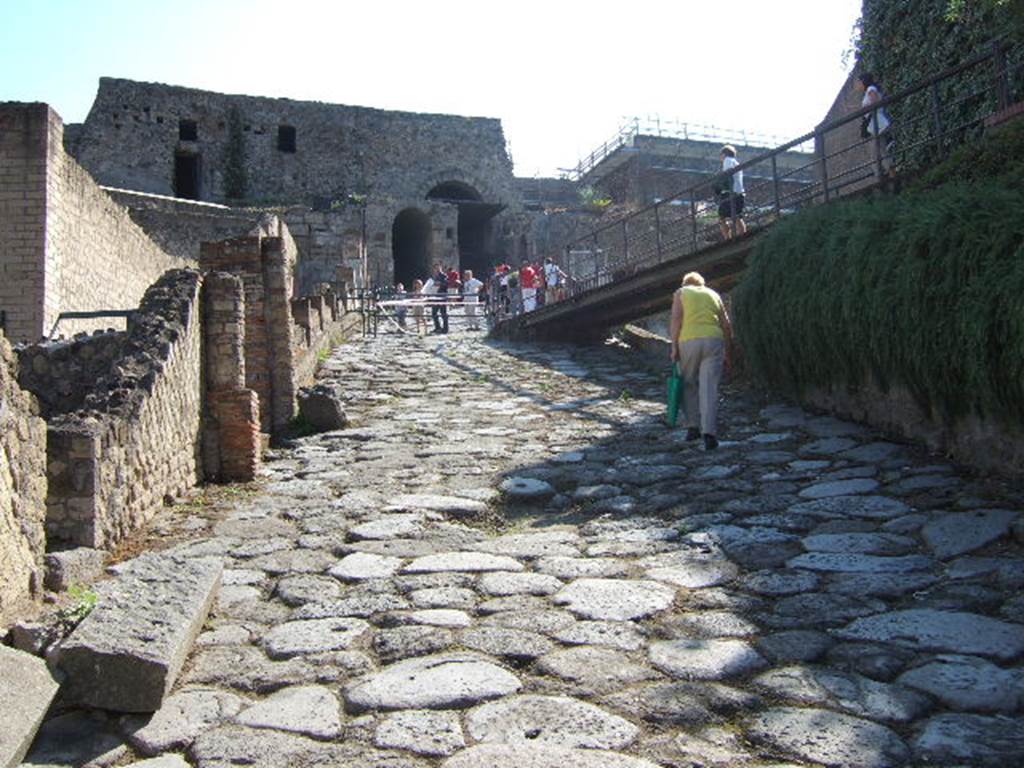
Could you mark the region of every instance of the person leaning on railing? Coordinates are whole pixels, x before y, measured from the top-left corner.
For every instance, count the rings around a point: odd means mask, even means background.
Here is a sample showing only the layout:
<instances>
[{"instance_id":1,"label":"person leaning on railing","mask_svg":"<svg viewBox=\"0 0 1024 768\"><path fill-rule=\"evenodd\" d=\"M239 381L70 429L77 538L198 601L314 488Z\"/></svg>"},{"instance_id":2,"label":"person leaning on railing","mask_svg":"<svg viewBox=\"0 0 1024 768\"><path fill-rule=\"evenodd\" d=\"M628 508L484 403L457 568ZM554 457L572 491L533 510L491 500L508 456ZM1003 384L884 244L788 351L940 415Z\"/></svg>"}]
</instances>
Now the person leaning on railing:
<instances>
[{"instance_id":1,"label":"person leaning on railing","mask_svg":"<svg viewBox=\"0 0 1024 768\"><path fill-rule=\"evenodd\" d=\"M719 294L706 286L704 278L698 272L690 272L684 276L681 287L674 293L670 329L671 360L678 365L685 380L685 398L687 425L686 441L693 441L703 436L705 450L718 448L717 426L718 390L723 374L730 366L732 340L731 321Z\"/></svg>"}]
</instances>

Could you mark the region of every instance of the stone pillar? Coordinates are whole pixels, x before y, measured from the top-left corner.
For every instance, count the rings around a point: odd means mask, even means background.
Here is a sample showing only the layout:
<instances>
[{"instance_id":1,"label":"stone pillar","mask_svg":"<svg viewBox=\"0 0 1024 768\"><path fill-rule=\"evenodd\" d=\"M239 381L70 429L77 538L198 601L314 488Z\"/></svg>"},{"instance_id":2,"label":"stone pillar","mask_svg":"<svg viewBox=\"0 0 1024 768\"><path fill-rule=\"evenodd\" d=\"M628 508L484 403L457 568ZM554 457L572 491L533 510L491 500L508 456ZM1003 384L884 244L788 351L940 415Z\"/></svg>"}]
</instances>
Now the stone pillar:
<instances>
[{"instance_id":1,"label":"stone pillar","mask_svg":"<svg viewBox=\"0 0 1024 768\"><path fill-rule=\"evenodd\" d=\"M254 478L260 459L260 435L259 398L254 390L246 388L245 353L245 334L246 326L244 282L239 276L213 271L205 277L203 288L203 328L206 407L204 411L203 450L203 464L206 477L229 482L248 481Z\"/></svg>"},{"instance_id":2,"label":"stone pillar","mask_svg":"<svg viewBox=\"0 0 1024 768\"><path fill-rule=\"evenodd\" d=\"M270 406L272 431L279 432L286 428L297 412L297 387L295 371L295 330L291 307L293 254L287 246L283 238L265 238L261 245L265 298L264 306L269 350L272 399Z\"/></svg>"}]
</instances>

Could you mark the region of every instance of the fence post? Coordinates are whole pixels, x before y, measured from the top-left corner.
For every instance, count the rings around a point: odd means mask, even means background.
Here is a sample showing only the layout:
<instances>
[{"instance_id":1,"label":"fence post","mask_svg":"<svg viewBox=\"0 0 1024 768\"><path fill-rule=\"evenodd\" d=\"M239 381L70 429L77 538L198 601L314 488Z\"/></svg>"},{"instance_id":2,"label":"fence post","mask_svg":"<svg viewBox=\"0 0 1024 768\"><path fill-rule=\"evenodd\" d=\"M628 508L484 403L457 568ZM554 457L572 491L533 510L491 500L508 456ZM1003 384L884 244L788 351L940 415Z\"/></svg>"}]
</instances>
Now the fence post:
<instances>
[{"instance_id":1,"label":"fence post","mask_svg":"<svg viewBox=\"0 0 1024 768\"><path fill-rule=\"evenodd\" d=\"M828 202L830 198L826 158L824 137L820 130L816 130L814 136L815 148L821 179L823 194L823 202Z\"/></svg>"},{"instance_id":2,"label":"fence post","mask_svg":"<svg viewBox=\"0 0 1024 768\"><path fill-rule=\"evenodd\" d=\"M997 109L1000 111L1005 110L1009 105L1010 100L1005 51L1001 42L997 40L992 43L992 53L993 65L995 69L995 85L997 104Z\"/></svg>"},{"instance_id":3,"label":"fence post","mask_svg":"<svg viewBox=\"0 0 1024 768\"><path fill-rule=\"evenodd\" d=\"M656 251L656 256L659 263L662 261L662 238L660 218L660 203L654 205L655 225Z\"/></svg>"},{"instance_id":4,"label":"fence post","mask_svg":"<svg viewBox=\"0 0 1024 768\"><path fill-rule=\"evenodd\" d=\"M777 218L781 218L781 199L777 163L777 155L773 153L771 157L772 179L775 212Z\"/></svg>"}]
</instances>

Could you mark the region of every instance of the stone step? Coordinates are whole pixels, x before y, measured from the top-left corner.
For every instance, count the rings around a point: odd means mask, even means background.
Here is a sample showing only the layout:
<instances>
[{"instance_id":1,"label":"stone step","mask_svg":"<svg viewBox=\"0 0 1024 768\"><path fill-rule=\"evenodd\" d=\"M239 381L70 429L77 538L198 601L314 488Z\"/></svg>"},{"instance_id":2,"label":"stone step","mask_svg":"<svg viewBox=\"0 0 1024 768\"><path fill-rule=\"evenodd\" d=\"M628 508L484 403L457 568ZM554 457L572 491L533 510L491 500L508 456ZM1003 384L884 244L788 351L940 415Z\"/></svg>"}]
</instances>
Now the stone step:
<instances>
[{"instance_id":1,"label":"stone step","mask_svg":"<svg viewBox=\"0 0 1024 768\"><path fill-rule=\"evenodd\" d=\"M0 711L2 715L2 725L0 729L0 767L13 768L19 765L32 743L47 711L57 693L59 685L42 659L20 651L0 645Z\"/></svg>"}]
</instances>

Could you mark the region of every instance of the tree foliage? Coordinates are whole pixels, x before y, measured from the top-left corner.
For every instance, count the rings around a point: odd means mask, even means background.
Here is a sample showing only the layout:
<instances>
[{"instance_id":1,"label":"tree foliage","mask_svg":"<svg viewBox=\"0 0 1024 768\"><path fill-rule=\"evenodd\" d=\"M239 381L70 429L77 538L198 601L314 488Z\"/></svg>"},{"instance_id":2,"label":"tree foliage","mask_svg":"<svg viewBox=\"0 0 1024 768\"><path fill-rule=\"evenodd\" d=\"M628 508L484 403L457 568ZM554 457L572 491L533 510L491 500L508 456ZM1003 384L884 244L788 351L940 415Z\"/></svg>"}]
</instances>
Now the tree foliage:
<instances>
[{"instance_id":1,"label":"tree foliage","mask_svg":"<svg viewBox=\"0 0 1024 768\"><path fill-rule=\"evenodd\" d=\"M734 299L739 335L753 371L769 384L794 392L820 385L861 385L871 377L884 388L897 383L912 392L923 406L950 418L972 411L1019 425L1024 423L1024 178L1019 158L1006 164L1007 157L1024 158L1024 130L1019 129L948 162L905 194L838 202L805 211L777 224L758 248ZM988 176L988 170L1002 167L1003 176Z\"/></svg>"}]
</instances>

